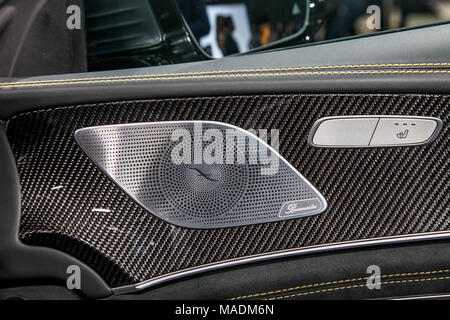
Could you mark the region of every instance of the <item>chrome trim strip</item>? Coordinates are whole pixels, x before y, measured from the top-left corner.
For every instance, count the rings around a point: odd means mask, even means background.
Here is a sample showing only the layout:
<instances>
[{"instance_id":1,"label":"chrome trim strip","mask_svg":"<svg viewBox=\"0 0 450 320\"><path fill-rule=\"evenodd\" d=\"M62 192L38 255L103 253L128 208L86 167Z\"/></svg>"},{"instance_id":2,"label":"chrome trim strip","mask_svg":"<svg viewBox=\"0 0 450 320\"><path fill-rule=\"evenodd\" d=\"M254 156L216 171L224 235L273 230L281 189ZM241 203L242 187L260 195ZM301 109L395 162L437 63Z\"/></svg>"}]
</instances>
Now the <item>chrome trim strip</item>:
<instances>
[{"instance_id":1,"label":"chrome trim strip","mask_svg":"<svg viewBox=\"0 0 450 320\"><path fill-rule=\"evenodd\" d=\"M444 300L450 300L450 294L438 294L434 295L425 295L408 297L404 297L394 298L390 300L425 300L429 299Z\"/></svg>"},{"instance_id":2,"label":"chrome trim strip","mask_svg":"<svg viewBox=\"0 0 450 320\"><path fill-rule=\"evenodd\" d=\"M340 242L339 243L318 245L301 248L285 250L245 257L227 260L191 268L167 274L135 284L131 285L113 288L112 290L115 295L120 294L136 292L142 290L170 281L198 274L204 272L210 271L252 263L307 254L326 252L336 250L340 250L382 245L394 244L411 242L425 240L436 240L450 238L450 231L437 231L439 232L424 233L378 238Z\"/></svg>"},{"instance_id":3,"label":"chrome trim strip","mask_svg":"<svg viewBox=\"0 0 450 320\"><path fill-rule=\"evenodd\" d=\"M390 299L393 300L425 300L429 299L434 300L432 299L439 300L450 300L450 294L436 294L432 295L428 295L409 297L403 297Z\"/></svg>"}]
</instances>

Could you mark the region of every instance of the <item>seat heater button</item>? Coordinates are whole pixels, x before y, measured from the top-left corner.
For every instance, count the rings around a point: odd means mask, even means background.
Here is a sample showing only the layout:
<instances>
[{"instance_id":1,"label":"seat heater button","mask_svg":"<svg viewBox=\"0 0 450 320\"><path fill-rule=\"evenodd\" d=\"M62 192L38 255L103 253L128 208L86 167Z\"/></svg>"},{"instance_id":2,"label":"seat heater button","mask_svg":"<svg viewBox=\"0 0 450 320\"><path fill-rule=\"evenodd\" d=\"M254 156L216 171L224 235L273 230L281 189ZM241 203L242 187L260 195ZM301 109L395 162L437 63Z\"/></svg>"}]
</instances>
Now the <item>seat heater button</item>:
<instances>
[{"instance_id":1,"label":"seat heater button","mask_svg":"<svg viewBox=\"0 0 450 320\"><path fill-rule=\"evenodd\" d=\"M431 119L401 118L381 118L376 128L375 132L369 146L396 146L426 143L433 135L437 127L437 121Z\"/></svg>"}]
</instances>

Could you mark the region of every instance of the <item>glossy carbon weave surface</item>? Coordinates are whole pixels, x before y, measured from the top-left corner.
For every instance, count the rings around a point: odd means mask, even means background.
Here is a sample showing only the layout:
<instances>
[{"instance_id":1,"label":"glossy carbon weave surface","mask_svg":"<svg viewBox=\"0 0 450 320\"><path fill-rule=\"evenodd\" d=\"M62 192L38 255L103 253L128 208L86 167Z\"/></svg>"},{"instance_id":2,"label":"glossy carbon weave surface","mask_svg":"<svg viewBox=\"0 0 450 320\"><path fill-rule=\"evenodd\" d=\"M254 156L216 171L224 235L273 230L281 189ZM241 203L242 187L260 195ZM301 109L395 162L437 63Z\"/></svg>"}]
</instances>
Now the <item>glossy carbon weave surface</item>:
<instances>
[{"instance_id":1,"label":"glossy carbon weave surface","mask_svg":"<svg viewBox=\"0 0 450 320\"><path fill-rule=\"evenodd\" d=\"M150 213L170 223L183 227L203 229L233 227L298 218L320 213L326 209L326 201L300 174L261 139L245 130L219 122L203 121L179 121L159 122L136 123L82 128L75 132L75 139L89 158L129 196ZM272 141L278 143L276 136Z\"/></svg>"},{"instance_id":2,"label":"glossy carbon weave surface","mask_svg":"<svg viewBox=\"0 0 450 320\"><path fill-rule=\"evenodd\" d=\"M120 102L56 108L18 115L8 121L7 132L18 165L22 195L22 213L20 239L28 244L48 246L70 253L95 268L111 286L126 285L184 269L223 260L279 250L341 241L445 230L450 229L449 198L449 151L448 128L450 96L412 95L334 95L294 95L215 97ZM82 127L137 122L170 121L176 120L210 120L224 122L243 128L280 129L280 154L320 191L327 200L330 208L322 214L301 219L222 229L198 230L174 226L149 214L129 198L96 167L78 147L73 137L74 131ZM370 149L321 149L307 145L307 136L314 122L321 117L337 115L374 115L387 114L418 116L433 116L442 119L444 126L441 133L434 143L426 146Z\"/></svg>"}]
</instances>

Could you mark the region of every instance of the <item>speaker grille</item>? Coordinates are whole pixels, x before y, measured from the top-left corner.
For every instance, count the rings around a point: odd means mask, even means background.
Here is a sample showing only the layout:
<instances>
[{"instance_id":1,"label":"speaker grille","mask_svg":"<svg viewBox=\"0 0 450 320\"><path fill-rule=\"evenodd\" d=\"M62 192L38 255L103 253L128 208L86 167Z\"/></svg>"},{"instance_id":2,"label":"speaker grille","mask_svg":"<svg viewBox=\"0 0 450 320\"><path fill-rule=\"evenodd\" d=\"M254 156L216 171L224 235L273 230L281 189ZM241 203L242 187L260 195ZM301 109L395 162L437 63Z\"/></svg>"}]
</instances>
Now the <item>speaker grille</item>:
<instances>
[{"instance_id":1,"label":"speaker grille","mask_svg":"<svg viewBox=\"0 0 450 320\"><path fill-rule=\"evenodd\" d=\"M179 212L192 217L198 217L203 218L219 216L233 209L247 190L248 178L248 171L246 166L220 165L188 165L182 164L175 166L165 157L159 171L160 175L160 184L163 195L166 197L166 201L173 204ZM197 170L214 180L205 179Z\"/></svg>"},{"instance_id":2,"label":"speaker grille","mask_svg":"<svg viewBox=\"0 0 450 320\"><path fill-rule=\"evenodd\" d=\"M22 195L22 214L20 226L20 239L28 244L52 246L78 257L96 269L111 286L119 286L152 278L172 272L227 259L304 246L367 238L446 230L450 229L449 198L449 133L448 128L450 100L448 95L331 95L293 95L214 97L104 103L57 108L22 114L10 119L7 124L7 132L18 166ZM84 155L73 138L73 133L79 128L111 124L179 120L208 120L225 122L244 128L280 129L280 154L310 181L327 199L329 206L328 211L316 216L270 223L221 229L199 230L182 228L167 223L147 213L120 190ZM445 126L434 143L420 147L365 149L322 149L310 147L307 143L307 136L314 122L321 117L343 115L374 115L391 114L418 116L434 116L443 120ZM89 244L98 253L76 250L70 241L48 241L53 233ZM109 208L111 212L94 212L92 208ZM99 263L103 256L109 259Z\"/></svg>"},{"instance_id":3,"label":"speaker grille","mask_svg":"<svg viewBox=\"0 0 450 320\"><path fill-rule=\"evenodd\" d=\"M145 209L162 219L180 226L194 228L220 228L276 221L297 218L319 213L325 210L326 203L321 195L293 168L271 148L261 140L247 131L223 123L202 121L177 121L173 122L139 123L85 128L76 131L75 137L80 146L93 161L123 190ZM289 201L298 206L298 214L280 215L281 208ZM183 153L182 160L176 157ZM210 157L211 152L215 154L215 158ZM215 138L209 138L214 133ZM217 164L208 164L213 161Z\"/></svg>"}]
</instances>

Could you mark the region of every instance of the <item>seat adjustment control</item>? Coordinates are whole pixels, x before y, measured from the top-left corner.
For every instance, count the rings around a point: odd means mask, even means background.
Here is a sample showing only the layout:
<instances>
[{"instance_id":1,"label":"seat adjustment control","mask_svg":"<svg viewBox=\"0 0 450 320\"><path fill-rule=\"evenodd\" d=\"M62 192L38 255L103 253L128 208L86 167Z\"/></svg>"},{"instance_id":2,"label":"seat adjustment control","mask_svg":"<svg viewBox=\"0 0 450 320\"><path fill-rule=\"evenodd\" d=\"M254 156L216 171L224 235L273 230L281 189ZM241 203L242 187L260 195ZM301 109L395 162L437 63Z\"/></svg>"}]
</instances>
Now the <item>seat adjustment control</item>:
<instances>
[{"instance_id":1,"label":"seat adjustment control","mask_svg":"<svg viewBox=\"0 0 450 320\"><path fill-rule=\"evenodd\" d=\"M361 148L372 147L405 146L420 145L429 143L435 140L442 128L442 122L439 118L425 117L393 116L344 116L340 117L328 117L319 119L314 125L309 135L308 142L311 145L317 147L340 148Z\"/></svg>"}]
</instances>

